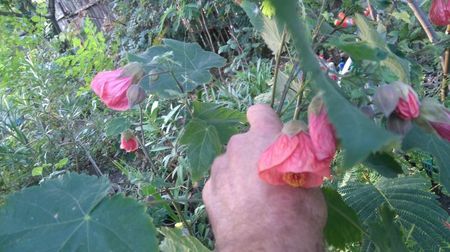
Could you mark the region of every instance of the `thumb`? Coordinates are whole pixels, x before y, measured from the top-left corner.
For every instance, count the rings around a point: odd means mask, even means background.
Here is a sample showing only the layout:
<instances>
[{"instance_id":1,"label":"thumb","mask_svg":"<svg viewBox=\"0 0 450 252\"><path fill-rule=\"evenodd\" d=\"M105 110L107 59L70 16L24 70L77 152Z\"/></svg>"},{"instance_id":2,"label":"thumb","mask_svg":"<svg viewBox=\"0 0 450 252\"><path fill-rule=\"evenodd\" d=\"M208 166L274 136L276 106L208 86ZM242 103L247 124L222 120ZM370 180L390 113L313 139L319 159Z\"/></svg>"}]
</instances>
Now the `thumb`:
<instances>
[{"instance_id":1,"label":"thumb","mask_svg":"<svg viewBox=\"0 0 450 252\"><path fill-rule=\"evenodd\" d=\"M282 128L282 124L276 112L269 106L265 104L258 104L250 107L247 112L247 118L250 125L250 132L254 132L260 134L275 134L280 132Z\"/></svg>"}]
</instances>

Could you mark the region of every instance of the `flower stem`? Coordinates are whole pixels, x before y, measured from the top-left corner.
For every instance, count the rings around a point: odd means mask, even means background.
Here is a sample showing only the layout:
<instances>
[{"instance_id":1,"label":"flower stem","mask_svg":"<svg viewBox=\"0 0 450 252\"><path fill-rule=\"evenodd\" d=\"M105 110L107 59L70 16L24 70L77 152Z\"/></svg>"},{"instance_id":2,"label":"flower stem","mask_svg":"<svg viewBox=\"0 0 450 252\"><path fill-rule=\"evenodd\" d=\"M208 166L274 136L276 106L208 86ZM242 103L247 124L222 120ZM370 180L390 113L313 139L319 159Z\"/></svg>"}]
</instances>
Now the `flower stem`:
<instances>
[{"instance_id":1,"label":"flower stem","mask_svg":"<svg viewBox=\"0 0 450 252\"><path fill-rule=\"evenodd\" d=\"M444 63L443 68L443 78L440 89L440 99L442 103L444 103L447 97L448 93L448 74L449 70L450 52L450 48L447 48L445 51ZM447 26L446 34L449 34L450 32L450 25Z\"/></svg>"},{"instance_id":2,"label":"flower stem","mask_svg":"<svg viewBox=\"0 0 450 252\"><path fill-rule=\"evenodd\" d=\"M273 87L272 88L271 107L273 107L275 102L276 90L279 72L280 63L281 59L281 55L284 47L287 35L287 31L285 27L282 35L282 39L279 51L277 52L276 59L276 63L275 70Z\"/></svg>"},{"instance_id":3,"label":"flower stem","mask_svg":"<svg viewBox=\"0 0 450 252\"><path fill-rule=\"evenodd\" d=\"M140 146L144 154L144 155L148 162L153 173L156 174L157 171L154 166L152 161L149 156L149 154L147 151L145 141L145 136L143 124L143 119L144 115L143 111L142 104L139 104L140 117L139 124L141 132L141 139L138 138L138 143Z\"/></svg>"},{"instance_id":4,"label":"flower stem","mask_svg":"<svg viewBox=\"0 0 450 252\"><path fill-rule=\"evenodd\" d=\"M166 190L167 194L172 202L172 204L174 207L177 214L182 222L186 227L188 231L191 236L194 236L194 231L193 233L192 227L187 221L181 211L177 202L176 202L174 197L170 191L170 189L168 189Z\"/></svg>"}]
</instances>

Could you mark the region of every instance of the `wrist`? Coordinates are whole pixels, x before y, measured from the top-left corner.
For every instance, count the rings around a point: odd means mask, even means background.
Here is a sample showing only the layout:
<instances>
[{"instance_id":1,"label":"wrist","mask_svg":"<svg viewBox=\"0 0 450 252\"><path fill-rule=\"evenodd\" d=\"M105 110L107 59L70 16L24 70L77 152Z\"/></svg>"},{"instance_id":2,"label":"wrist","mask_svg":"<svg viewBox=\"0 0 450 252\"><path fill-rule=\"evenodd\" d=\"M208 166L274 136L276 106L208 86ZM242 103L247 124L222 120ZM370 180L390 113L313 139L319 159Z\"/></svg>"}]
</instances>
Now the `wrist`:
<instances>
[{"instance_id":1,"label":"wrist","mask_svg":"<svg viewBox=\"0 0 450 252\"><path fill-rule=\"evenodd\" d=\"M318 227L311 219L303 219L297 215L297 220L284 221L286 220L276 220L278 223L265 223L255 216L250 224L248 220L240 225L235 225L232 229L228 230L217 231L216 240L216 250L220 252L243 251L315 251L324 251L323 242L323 232L322 227Z\"/></svg>"}]
</instances>

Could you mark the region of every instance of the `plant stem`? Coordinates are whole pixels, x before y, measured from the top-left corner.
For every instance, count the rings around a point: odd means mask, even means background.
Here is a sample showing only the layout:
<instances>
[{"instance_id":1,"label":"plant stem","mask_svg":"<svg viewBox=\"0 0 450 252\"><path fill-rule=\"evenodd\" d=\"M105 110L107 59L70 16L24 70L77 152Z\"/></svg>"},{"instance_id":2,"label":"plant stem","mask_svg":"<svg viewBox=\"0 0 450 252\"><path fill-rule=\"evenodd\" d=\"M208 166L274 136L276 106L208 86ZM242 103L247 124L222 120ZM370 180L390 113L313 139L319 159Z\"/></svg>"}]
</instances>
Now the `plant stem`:
<instances>
[{"instance_id":1,"label":"plant stem","mask_svg":"<svg viewBox=\"0 0 450 252\"><path fill-rule=\"evenodd\" d=\"M277 52L276 59L276 64L275 68L274 81L272 89L271 106L273 108L275 101L276 91L277 83L279 72L280 62L281 56L284 46L287 35L287 31L285 27L282 35L282 39L279 51Z\"/></svg>"},{"instance_id":2,"label":"plant stem","mask_svg":"<svg viewBox=\"0 0 450 252\"><path fill-rule=\"evenodd\" d=\"M303 97L303 93L305 88L305 74L303 74L301 82L301 88L299 90L297 99L296 104L296 108L294 113L293 120L298 120L301 110L301 106Z\"/></svg>"},{"instance_id":3,"label":"plant stem","mask_svg":"<svg viewBox=\"0 0 450 252\"><path fill-rule=\"evenodd\" d=\"M178 204L175 200L174 196L172 194L168 188L167 191L166 189L167 194L172 202L172 204L174 207L177 214L182 222L186 227L188 231L191 236L194 236L194 232L193 232L192 228L185 218L180 209Z\"/></svg>"},{"instance_id":4,"label":"plant stem","mask_svg":"<svg viewBox=\"0 0 450 252\"><path fill-rule=\"evenodd\" d=\"M280 101L277 111L278 115L280 115L286 98L292 82L299 73L300 72L299 63L295 64L285 85Z\"/></svg>"},{"instance_id":5,"label":"plant stem","mask_svg":"<svg viewBox=\"0 0 450 252\"><path fill-rule=\"evenodd\" d=\"M145 141L145 136L143 124L143 115L144 117L143 111L142 104L139 104L140 115L140 119L139 124L141 132L141 139L137 138L139 144L144 154L144 155L148 162L153 173L156 174L157 172L157 171L153 164L152 160L151 160L148 152L147 151Z\"/></svg>"},{"instance_id":6,"label":"plant stem","mask_svg":"<svg viewBox=\"0 0 450 252\"><path fill-rule=\"evenodd\" d=\"M431 23L426 15L423 11L419 6L415 0L407 0L407 2L410 8L411 8L422 27L426 33L431 43L435 44L437 41L437 35Z\"/></svg>"},{"instance_id":7,"label":"plant stem","mask_svg":"<svg viewBox=\"0 0 450 252\"><path fill-rule=\"evenodd\" d=\"M445 51L444 63L443 70L443 78L440 89L440 99L442 103L444 103L447 97L448 93L448 76L449 68L450 48L447 48ZM449 34L450 32L450 25L447 26L446 34Z\"/></svg>"}]
</instances>

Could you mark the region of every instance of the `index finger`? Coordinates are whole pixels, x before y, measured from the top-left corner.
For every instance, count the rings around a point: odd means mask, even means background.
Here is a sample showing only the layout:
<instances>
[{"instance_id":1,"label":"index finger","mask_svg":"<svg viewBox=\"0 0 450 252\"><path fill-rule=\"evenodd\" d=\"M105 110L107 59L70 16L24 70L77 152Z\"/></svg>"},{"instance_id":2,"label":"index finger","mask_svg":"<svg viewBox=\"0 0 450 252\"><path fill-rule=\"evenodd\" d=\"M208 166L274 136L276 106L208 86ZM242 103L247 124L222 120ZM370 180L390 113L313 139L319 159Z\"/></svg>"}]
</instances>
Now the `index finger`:
<instances>
[{"instance_id":1,"label":"index finger","mask_svg":"<svg viewBox=\"0 0 450 252\"><path fill-rule=\"evenodd\" d=\"M261 134L275 134L280 132L282 128L282 124L276 112L269 106L265 104L258 104L250 107L247 112L247 118L250 125L250 132Z\"/></svg>"}]
</instances>

